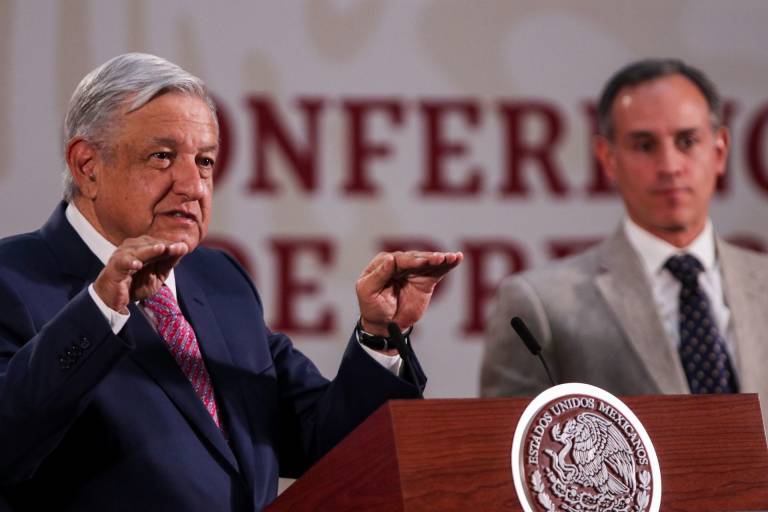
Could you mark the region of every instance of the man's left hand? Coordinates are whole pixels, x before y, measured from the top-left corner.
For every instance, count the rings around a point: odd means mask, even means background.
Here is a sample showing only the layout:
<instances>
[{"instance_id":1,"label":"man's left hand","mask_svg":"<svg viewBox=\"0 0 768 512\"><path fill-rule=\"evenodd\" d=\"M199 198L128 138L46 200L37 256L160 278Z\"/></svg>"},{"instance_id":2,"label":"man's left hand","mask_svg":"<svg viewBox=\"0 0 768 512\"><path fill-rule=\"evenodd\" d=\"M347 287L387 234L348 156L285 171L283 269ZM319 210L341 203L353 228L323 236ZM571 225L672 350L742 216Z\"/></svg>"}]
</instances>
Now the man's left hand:
<instances>
[{"instance_id":1,"label":"man's left hand","mask_svg":"<svg viewBox=\"0 0 768 512\"><path fill-rule=\"evenodd\" d=\"M426 310L436 285L449 271L461 263L464 255L460 252L432 252L410 251L409 252L379 253L366 268L357 281L356 289L361 315L362 329L372 334L388 336L387 325L393 321L403 330L407 329L417 322Z\"/></svg>"}]
</instances>

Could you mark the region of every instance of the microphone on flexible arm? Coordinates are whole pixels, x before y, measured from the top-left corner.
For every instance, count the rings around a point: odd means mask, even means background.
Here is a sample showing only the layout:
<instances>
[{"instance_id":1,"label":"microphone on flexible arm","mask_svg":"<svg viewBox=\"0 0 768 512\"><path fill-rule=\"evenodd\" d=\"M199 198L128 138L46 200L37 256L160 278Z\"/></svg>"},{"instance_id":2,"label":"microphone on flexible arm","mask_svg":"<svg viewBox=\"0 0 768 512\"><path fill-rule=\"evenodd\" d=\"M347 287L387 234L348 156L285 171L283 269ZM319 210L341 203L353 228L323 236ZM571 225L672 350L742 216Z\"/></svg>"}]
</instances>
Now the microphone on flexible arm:
<instances>
[{"instance_id":1,"label":"microphone on flexible arm","mask_svg":"<svg viewBox=\"0 0 768 512\"><path fill-rule=\"evenodd\" d=\"M510 322L511 325L514 330L522 340L530 352L535 356L537 356L543 365L550 382L553 386L557 385L553 378L547 364L541 353L542 350L540 345L532 334L523 320L519 317L513 317Z\"/></svg>"},{"instance_id":2,"label":"microphone on flexible arm","mask_svg":"<svg viewBox=\"0 0 768 512\"><path fill-rule=\"evenodd\" d=\"M415 359L415 355L409 343L407 343L398 325L394 322L387 323L387 329L389 334L389 338L395 341L395 347L399 354L404 364L408 369L411 380L417 388L418 392L418 396L421 400L424 398L413 364Z\"/></svg>"}]
</instances>

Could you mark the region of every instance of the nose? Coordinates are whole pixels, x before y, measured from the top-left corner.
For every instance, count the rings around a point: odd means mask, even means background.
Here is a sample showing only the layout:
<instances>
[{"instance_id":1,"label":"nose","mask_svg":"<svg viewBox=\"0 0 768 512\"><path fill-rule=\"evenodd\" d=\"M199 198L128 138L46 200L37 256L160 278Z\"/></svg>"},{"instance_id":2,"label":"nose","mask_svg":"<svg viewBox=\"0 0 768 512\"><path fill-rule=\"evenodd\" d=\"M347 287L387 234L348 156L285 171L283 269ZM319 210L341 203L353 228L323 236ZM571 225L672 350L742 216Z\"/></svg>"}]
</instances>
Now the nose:
<instances>
[{"instance_id":1,"label":"nose","mask_svg":"<svg viewBox=\"0 0 768 512\"><path fill-rule=\"evenodd\" d=\"M682 171L684 167L684 156L674 143L675 142L668 141L660 146L658 157L658 171L660 175L671 177L679 175Z\"/></svg>"},{"instance_id":2,"label":"nose","mask_svg":"<svg viewBox=\"0 0 768 512\"><path fill-rule=\"evenodd\" d=\"M206 186L197 164L194 158L187 158L177 161L177 166L174 166L173 183L173 191L177 194L184 196L188 200L194 201L201 199L206 194Z\"/></svg>"}]
</instances>

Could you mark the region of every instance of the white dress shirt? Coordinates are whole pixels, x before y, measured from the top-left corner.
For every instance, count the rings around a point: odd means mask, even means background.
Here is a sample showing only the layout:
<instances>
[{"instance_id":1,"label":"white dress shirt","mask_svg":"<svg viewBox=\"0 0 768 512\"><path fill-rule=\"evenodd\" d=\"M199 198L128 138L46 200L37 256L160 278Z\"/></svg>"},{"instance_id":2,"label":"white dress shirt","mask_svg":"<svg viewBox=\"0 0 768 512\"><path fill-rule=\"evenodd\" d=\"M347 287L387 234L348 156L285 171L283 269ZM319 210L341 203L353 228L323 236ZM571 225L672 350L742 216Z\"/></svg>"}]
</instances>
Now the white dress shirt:
<instances>
[{"instance_id":1,"label":"white dress shirt","mask_svg":"<svg viewBox=\"0 0 768 512\"><path fill-rule=\"evenodd\" d=\"M116 247L99 233L82 214L71 201L65 211L65 216L76 232L88 247L105 266ZM94 285L90 284L88 290L90 295L109 323L113 333L117 334L129 319L129 314L122 314L108 307L94 290ZM402 360L399 355L389 356L362 345L361 346L367 353L383 366L395 374L399 375L402 364ZM165 282L175 298L178 300L176 291L174 271L173 268ZM151 319L151 313L137 303L142 311ZM150 322L154 326L154 322Z\"/></svg>"},{"instance_id":2,"label":"white dress shirt","mask_svg":"<svg viewBox=\"0 0 768 512\"><path fill-rule=\"evenodd\" d=\"M699 286L709 299L711 310L718 328L725 341L729 355L735 369L737 358L734 329L731 320L731 313L725 301L721 270L717 257L712 222L708 220L703 231L691 244L684 248L678 248L644 230L627 217L624 221L624 229L630 244L641 259L646 274L651 285L654 301L668 339L677 352L680 343L679 326L679 294L682 284L663 266L671 256L686 253L693 255L701 262L704 269L698 276Z\"/></svg>"}]
</instances>

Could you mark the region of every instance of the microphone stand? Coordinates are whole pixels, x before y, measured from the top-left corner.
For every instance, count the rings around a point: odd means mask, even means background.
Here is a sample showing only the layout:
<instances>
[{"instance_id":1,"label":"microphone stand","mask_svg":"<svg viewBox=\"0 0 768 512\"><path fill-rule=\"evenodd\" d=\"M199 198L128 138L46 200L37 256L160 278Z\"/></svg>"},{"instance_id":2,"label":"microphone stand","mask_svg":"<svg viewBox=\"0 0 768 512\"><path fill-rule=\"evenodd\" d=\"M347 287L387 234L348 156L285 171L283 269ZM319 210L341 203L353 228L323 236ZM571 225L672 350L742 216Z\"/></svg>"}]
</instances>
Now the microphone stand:
<instances>
[{"instance_id":1,"label":"microphone stand","mask_svg":"<svg viewBox=\"0 0 768 512\"><path fill-rule=\"evenodd\" d=\"M418 392L418 398L423 399L424 397L422 392L420 383L416 375L413 362L415 359L415 355L410 345L406 340L397 324L391 321L387 326L389 338L395 342L395 347L408 370L409 376L411 380L417 388Z\"/></svg>"},{"instance_id":2,"label":"microphone stand","mask_svg":"<svg viewBox=\"0 0 768 512\"><path fill-rule=\"evenodd\" d=\"M556 385L545 360L542 355L542 350L540 345L528 328L524 321L519 317L513 317L510 322L512 327L524 343L530 352L535 356L537 356L543 365L548 378L553 387Z\"/></svg>"}]
</instances>

